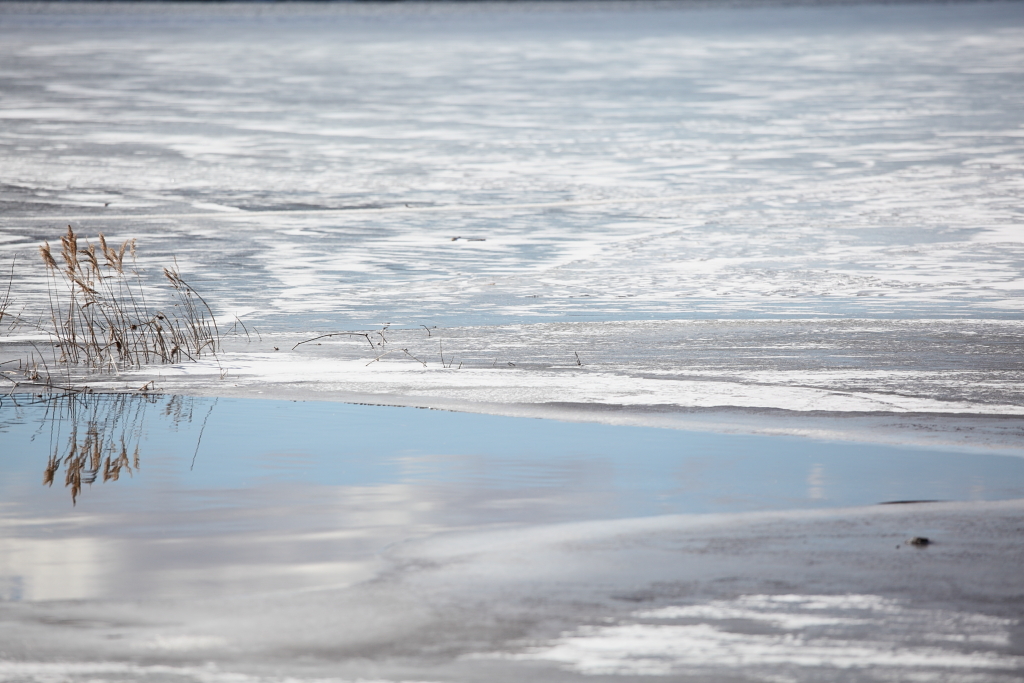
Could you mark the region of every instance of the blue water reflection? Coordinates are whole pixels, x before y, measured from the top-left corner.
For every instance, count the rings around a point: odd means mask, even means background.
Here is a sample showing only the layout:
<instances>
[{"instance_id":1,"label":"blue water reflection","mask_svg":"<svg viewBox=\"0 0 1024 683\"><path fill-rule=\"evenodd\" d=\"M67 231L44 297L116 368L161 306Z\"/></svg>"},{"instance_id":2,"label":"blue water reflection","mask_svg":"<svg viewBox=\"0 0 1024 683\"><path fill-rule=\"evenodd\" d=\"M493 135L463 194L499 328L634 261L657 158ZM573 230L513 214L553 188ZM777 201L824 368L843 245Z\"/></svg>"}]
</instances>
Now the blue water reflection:
<instances>
[{"instance_id":1,"label":"blue water reflection","mask_svg":"<svg viewBox=\"0 0 1024 683\"><path fill-rule=\"evenodd\" d=\"M317 590L370 581L382 567L382 552L407 540L453 531L653 515L848 506L911 499L990 499L1024 497L1024 458L759 436L742 436L335 403L171 397L80 395L60 398L3 397L0 416L0 600L179 599Z\"/></svg>"},{"instance_id":2,"label":"blue water reflection","mask_svg":"<svg viewBox=\"0 0 1024 683\"><path fill-rule=\"evenodd\" d=\"M583 494L593 503L558 515L583 518L873 504L886 501L1000 499L1024 496L1024 459L1008 456L779 437L732 435L336 403L170 397L80 396L38 401L6 399L0 410L4 501L60 510L71 505L69 492L60 490L66 475L58 473L55 485L43 489L39 483L55 451L65 449L71 432L108 431L112 440L140 453L137 471L123 471L115 485L86 484L78 504L87 510L110 503L139 504L155 492L172 490L194 500L214 492L294 486L376 487L394 484L505 498L527 491L548 496ZM515 511L506 507L497 517L515 522ZM79 425L67 408L77 403Z\"/></svg>"}]
</instances>

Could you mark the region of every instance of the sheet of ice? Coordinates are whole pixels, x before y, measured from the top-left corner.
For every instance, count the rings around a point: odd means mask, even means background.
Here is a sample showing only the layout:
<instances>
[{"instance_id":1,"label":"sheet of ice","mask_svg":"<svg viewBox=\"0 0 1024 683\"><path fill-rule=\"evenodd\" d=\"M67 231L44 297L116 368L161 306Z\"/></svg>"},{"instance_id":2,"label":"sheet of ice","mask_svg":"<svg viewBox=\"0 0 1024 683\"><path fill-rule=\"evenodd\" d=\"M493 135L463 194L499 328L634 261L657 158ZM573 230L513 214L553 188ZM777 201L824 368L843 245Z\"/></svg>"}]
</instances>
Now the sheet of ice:
<instances>
[{"instance_id":1,"label":"sheet of ice","mask_svg":"<svg viewBox=\"0 0 1024 683\"><path fill-rule=\"evenodd\" d=\"M422 10L298 6L245 17L210 11L67 10L57 14L6 2L0 18L4 41L0 149L5 169L3 231L19 238L3 244L4 253L29 252L57 227L73 219L84 229L139 237L153 263L172 254L223 308L254 307L267 328L364 326L368 323L488 324L586 315L606 319L775 316L1016 317L1021 303L1021 50L1024 20L1016 3L890 7L748 8L736 11L650 5L490 6L469 11L448 5ZM621 202L560 208L493 208L563 200ZM317 213L317 208L408 208L407 213ZM488 210L437 212L446 205L490 204ZM628 198L660 198L665 202L629 204Z\"/></svg>"},{"instance_id":2,"label":"sheet of ice","mask_svg":"<svg viewBox=\"0 0 1024 683\"><path fill-rule=\"evenodd\" d=\"M111 239L138 238L144 267L155 283L171 256L237 333L236 315L271 344L234 345L217 367L256 391L281 394L285 378L323 396L387 395L390 402L461 401L461 407L529 402L842 411L908 411L1019 414L1023 307L1021 199L1024 17L1017 2L908 6L757 7L732 10L642 3L388 6L294 5L228 12L208 7L46 6L5 3L0 8L0 67L1 259L14 255L14 311L39 321L48 300L34 248L71 222L87 235L102 229ZM341 344L324 345L316 363L281 361L269 352L322 332L382 325L435 327L463 368L461 374L404 370L362 367ZM201 368L160 370L164 390L231 393ZM660 322L715 319L702 339L665 331ZM33 350L0 335L0 360L19 359ZM431 364L441 349L405 336ZM733 345L740 320L750 323L740 353ZM582 373L552 369L573 364L576 352L585 360ZM497 362L515 362L517 373L490 371ZM767 320L821 320L773 327Z\"/></svg>"},{"instance_id":3,"label":"sheet of ice","mask_svg":"<svg viewBox=\"0 0 1024 683\"><path fill-rule=\"evenodd\" d=\"M653 426L802 435L817 437L994 449L1024 453L1022 428L1024 356L1019 353L1022 327L1015 321L744 320L740 321L671 321L587 322L433 329L391 328L361 336L328 337L295 346L305 335L245 332L237 322L228 325L227 350L211 360L79 379L96 390L134 391L151 380L156 391L224 396L333 400Z\"/></svg>"},{"instance_id":4,"label":"sheet of ice","mask_svg":"<svg viewBox=\"0 0 1024 683\"><path fill-rule=\"evenodd\" d=\"M973 642L1009 646L1009 628L1018 621L968 614L906 608L897 601L882 599L874 595L840 595L744 595L732 601L717 601L689 607L670 607L634 613L641 622L586 627L517 657L555 661L586 675L712 675L731 668L739 672L756 668L823 668L843 670L886 669L905 672L931 668L942 670L922 679L944 680L952 671L978 669L1017 671L1024 665L1023 657L1003 657L993 653L947 651L935 645L942 642ZM873 631L866 639L853 642L835 639L834 632L855 627ZM906 632L923 633L923 644L911 647L899 642ZM746 622L755 632L734 631L736 622ZM769 633L756 633L757 626L767 627Z\"/></svg>"}]
</instances>

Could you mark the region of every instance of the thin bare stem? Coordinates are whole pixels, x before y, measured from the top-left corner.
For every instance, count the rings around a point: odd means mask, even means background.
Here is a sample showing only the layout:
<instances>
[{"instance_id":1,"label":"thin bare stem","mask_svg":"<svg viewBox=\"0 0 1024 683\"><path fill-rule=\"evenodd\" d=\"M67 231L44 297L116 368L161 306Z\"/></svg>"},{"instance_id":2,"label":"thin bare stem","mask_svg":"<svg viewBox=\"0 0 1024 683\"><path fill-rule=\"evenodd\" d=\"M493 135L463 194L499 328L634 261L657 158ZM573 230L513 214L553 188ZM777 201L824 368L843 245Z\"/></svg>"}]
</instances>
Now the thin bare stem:
<instances>
[{"instance_id":1,"label":"thin bare stem","mask_svg":"<svg viewBox=\"0 0 1024 683\"><path fill-rule=\"evenodd\" d=\"M400 349L407 355L411 358L419 362L424 366L422 367L427 367L427 364L425 362L411 354L408 350L409 349Z\"/></svg>"},{"instance_id":2,"label":"thin bare stem","mask_svg":"<svg viewBox=\"0 0 1024 683\"><path fill-rule=\"evenodd\" d=\"M368 366L371 364L380 360L380 359L396 350L397 349L392 349L383 352L365 365Z\"/></svg>"},{"instance_id":3,"label":"thin bare stem","mask_svg":"<svg viewBox=\"0 0 1024 683\"><path fill-rule=\"evenodd\" d=\"M377 350L370 338L369 333L349 332L336 332L317 336L313 338L304 340L297 343L292 347L292 351L300 345L315 341L320 339L338 336L353 336L364 337L373 349Z\"/></svg>"}]
</instances>

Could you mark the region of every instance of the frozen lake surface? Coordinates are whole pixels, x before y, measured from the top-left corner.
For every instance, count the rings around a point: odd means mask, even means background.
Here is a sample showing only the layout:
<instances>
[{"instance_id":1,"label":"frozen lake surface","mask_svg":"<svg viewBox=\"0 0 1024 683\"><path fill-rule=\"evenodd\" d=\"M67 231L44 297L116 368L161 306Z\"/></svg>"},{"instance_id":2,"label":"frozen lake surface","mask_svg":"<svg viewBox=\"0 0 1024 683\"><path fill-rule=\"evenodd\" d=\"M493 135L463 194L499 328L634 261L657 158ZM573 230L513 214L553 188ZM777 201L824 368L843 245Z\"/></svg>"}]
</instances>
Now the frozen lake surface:
<instances>
[{"instance_id":1,"label":"frozen lake surface","mask_svg":"<svg viewBox=\"0 0 1024 683\"><path fill-rule=\"evenodd\" d=\"M0 2L0 270L0 370L12 388L31 358L50 379L128 393L51 400L2 397L0 422L0 682L146 682L647 680L784 681L1018 681L1024 668L1021 528L1024 479L1024 3L720 7L670 3L156 4ZM72 224L85 237L136 238L147 295L160 302L161 268L173 262L209 301L225 334L223 352L198 362L98 373L67 369L49 355L47 279L36 249Z\"/></svg>"},{"instance_id":2,"label":"frozen lake surface","mask_svg":"<svg viewBox=\"0 0 1024 683\"><path fill-rule=\"evenodd\" d=\"M235 334L219 363L93 381L96 387L134 389L152 378L166 392L280 396L284 387L307 396L409 405L432 401L452 406L556 403L794 411L1019 415L1021 411L1024 288L1021 210L1024 11L1019 3L717 9L668 4L301 5L274 6L28 5L2 4L0 258L14 269L14 307L33 321L46 311L45 281L35 248L72 224L83 234L138 239L141 263L155 284L172 257ZM414 372L419 364L399 352L362 371L376 353L355 339L333 339L311 363L312 347L292 345L325 331L378 329L386 324L435 371L447 345L454 372ZM32 352L13 343L32 333L24 327L4 338L5 360ZM1017 448L1021 438L985 428L985 440ZM578 356L590 377L569 377ZM235 315L258 333L242 336Z\"/></svg>"}]
</instances>

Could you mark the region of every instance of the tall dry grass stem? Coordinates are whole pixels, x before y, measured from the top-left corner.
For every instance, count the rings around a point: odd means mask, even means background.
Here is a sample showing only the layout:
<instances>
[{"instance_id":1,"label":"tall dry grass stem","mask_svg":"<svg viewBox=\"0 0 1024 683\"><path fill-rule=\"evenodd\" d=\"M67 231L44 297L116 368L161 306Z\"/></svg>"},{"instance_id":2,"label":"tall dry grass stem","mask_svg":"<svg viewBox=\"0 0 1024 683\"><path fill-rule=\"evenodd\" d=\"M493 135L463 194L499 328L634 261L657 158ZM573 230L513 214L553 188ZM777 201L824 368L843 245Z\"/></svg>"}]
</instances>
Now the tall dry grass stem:
<instances>
[{"instance_id":1,"label":"tall dry grass stem","mask_svg":"<svg viewBox=\"0 0 1024 683\"><path fill-rule=\"evenodd\" d=\"M9 317L7 313L12 304L11 294L13 283L14 272L16 257L12 260L10 272L8 276L6 286L0 299L0 325L7 324L9 327L14 321L4 322L5 317Z\"/></svg>"}]
</instances>

